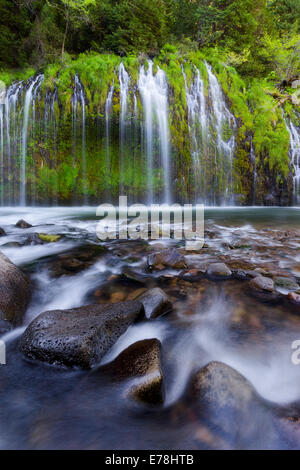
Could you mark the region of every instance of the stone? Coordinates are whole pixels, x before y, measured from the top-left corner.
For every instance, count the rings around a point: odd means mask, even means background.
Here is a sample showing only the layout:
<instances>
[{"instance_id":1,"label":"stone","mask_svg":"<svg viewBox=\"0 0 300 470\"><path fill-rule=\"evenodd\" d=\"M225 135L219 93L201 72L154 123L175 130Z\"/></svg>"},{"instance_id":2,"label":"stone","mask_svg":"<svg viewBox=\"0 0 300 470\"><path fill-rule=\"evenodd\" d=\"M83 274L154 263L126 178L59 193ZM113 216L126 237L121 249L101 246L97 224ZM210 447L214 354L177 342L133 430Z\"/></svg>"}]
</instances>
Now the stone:
<instances>
[{"instance_id":1,"label":"stone","mask_svg":"<svg viewBox=\"0 0 300 470\"><path fill-rule=\"evenodd\" d=\"M165 314L171 311L173 307L171 301L165 292L159 288L155 288L148 290L136 299L142 303L144 307L145 313L147 319L152 319L156 318L161 315Z\"/></svg>"},{"instance_id":2,"label":"stone","mask_svg":"<svg viewBox=\"0 0 300 470\"><path fill-rule=\"evenodd\" d=\"M24 220L22 219L20 220L16 223L16 227L23 229L31 228L33 226Z\"/></svg>"},{"instance_id":3,"label":"stone","mask_svg":"<svg viewBox=\"0 0 300 470\"><path fill-rule=\"evenodd\" d=\"M288 297L289 301L295 305L296 305L300 306L300 293L293 292L289 292L291 293L288 293Z\"/></svg>"},{"instance_id":4,"label":"stone","mask_svg":"<svg viewBox=\"0 0 300 470\"><path fill-rule=\"evenodd\" d=\"M206 274L211 277L216 278L228 278L232 276L232 272L231 271L227 266L226 264L222 263L214 263L209 265L206 271Z\"/></svg>"},{"instance_id":5,"label":"stone","mask_svg":"<svg viewBox=\"0 0 300 470\"><path fill-rule=\"evenodd\" d=\"M249 285L252 289L260 291L269 292L271 293L274 292L274 281L271 279L267 277L259 275L251 280L249 283Z\"/></svg>"},{"instance_id":6,"label":"stone","mask_svg":"<svg viewBox=\"0 0 300 470\"><path fill-rule=\"evenodd\" d=\"M6 233L4 229L0 227L0 238L2 236L6 236Z\"/></svg>"},{"instance_id":7,"label":"stone","mask_svg":"<svg viewBox=\"0 0 300 470\"><path fill-rule=\"evenodd\" d=\"M95 373L104 372L111 374L116 380L122 380L131 378L138 379L134 382L130 383L127 394L136 401L154 405L155 404L162 404L164 399L163 376L161 368L161 344L159 340L155 339L146 339L135 343L131 345L125 350L112 362L96 370Z\"/></svg>"},{"instance_id":8,"label":"stone","mask_svg":"<svg viewBox=\"0 0 300 470\"><path fill-rule=\"evenodd\" d=\"M7 325L8 329L10 324L15 327L20 325L22 322L24 313L25 313L31 297L31 289L30 282L26 275L5 256L4 254L0 253L0 320L6 323L2 323L2 330L4 325Z\"/></svg>"},{"instance_id":9,"label":"stone","mask_svg":"<svg viewBox=\"0 0 300 470\"><path fill-rule=\"evenodd\" d=\"M28 326L22 337L20 346L22 351L27 358L40 360L45 362L68 366L76 366L86 369L92 368L106 353L135 320L144 313L143 305L137 301L128 301L109 305L92 305L66 310L58 310L42 313Z\"/></svg>"},{"instance_id":10,"label":"stone","mask_svg":"<svg viewBox=\"0 0 300 470\"><path fill-rule=\"evenodd\" d=\"M154 270L162 270L166 268L179 269L187 269L187 264L185 258L178 250L172 248L150 254L147 261L149 269Z\"/></svg>"}]
</instances>

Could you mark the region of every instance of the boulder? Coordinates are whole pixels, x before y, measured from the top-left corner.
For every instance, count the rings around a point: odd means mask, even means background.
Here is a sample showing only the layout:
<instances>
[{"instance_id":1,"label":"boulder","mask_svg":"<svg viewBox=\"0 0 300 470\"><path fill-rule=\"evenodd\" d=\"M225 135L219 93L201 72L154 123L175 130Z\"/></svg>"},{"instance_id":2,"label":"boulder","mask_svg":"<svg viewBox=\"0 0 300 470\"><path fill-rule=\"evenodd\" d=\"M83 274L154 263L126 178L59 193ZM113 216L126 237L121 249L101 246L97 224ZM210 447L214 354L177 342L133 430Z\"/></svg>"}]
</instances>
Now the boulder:
<instances>
[{"instance_id":1,"label":"boulder","mask_svg":"<svg viewBox=\"0 0 300 470\"><path fill-rule=\"evenodd\" d=\"M138 379L133 383L131 383L127 392L130 397L139 402L143 402L149 404L159 404L163 403L164 396L163 383L163 376L161 368L161 344L159 340L155 339L147 339L134 343L125 350L112 362L98 369L95 373L104 372L109 373L117 380L122 380L132 378Z\"/></svg>"},{"instance_id":2,"label":"boulder","mask_svg":"<svg viewBox=\"0 0 300 470\"><path fill-rule=\"evenodd\" d=\"M289 278L283 277L276 277L274 278L275 288L278 292L285 293L297 291L299 290L299 286L296 281L297 280Z\"/></svg>"},{"instance_id":3,"label":"boulder","mask_svg":"<svg viewBox=\"0 0 300 470\"><path fill-rule=\"evenodd\" d=\"M231 271L227 266L226 264L222 263L214 263L209 265L206 271L206 274L210 277L220 279L224 279L228 278L232 276L232 272Z\"/></svg>"},{"instance_id":4,"label":"boulder","mask_svg":"<svg viewBox=\"0 0 300 470\"><path fill-rule=\"evenodd\" d=\"M5 230L4 229L0 227L0 237L3 236L7 235L6 234Z\"/></svg>"},{"instance_id":5,"label":"boulder","mask_svg":"<svg viewBox=\"0 0 300 470\"><path fill-rule=\"evenodd\" d=\"M42 313L29 325L22 337L20 347L26 357L50 363L69 366L76 366L86 369L92 368L106 353L137 318L144 313L143 305L137 301L128 301L109 305L93 305L67 310L58 310Z\"/></svg>"},{"instance_id":6,"label":"boulder","mask_svg":"<svg viewBox=\"0 0 300 470\"><path fill-rule=\"evenodd\" d=\"M0 253L0 318L2 325L1 330L9 329L10 325L17 326L22 323L23 316L27 308L30 299L31 291L29 280L25 274L7 258L4 254Z\"/></svg>"},{"instance_id":7,"label":"boulder","mask_svg":"<svg viewBox=\"0 0 300 470\"><path fill-rule=\"evenodd\" d=\"M145 314L148 319L153 319L159 316L169 312L172 310L172 303L166 293L159 288L155 288L148 290L141 295L137 299L144 305Z\"/></svg>"},{"instance_id":8,"label":"boulder","mask_svg":"<svg viewBox=\"0 0 300 470\"><path fill-rule=\"evenodd\" d=\"M235 370L226 364L219 362L211 362L194 376L189 387L189 392L186 398L186 403L194 404L194 409L200 422L206 422L211 427L219 432L235 448L251 447L260 448L267 435L273 442L274 427L271 404L267 402L259 396L250 382Z\"/></svg>"},{"instance_id":9,"label":"boulder","mask_svg":"<svg viewBox=\"0 0 300 470\"><path fill-rule=\"evenodd\" d=\"M24 220L22 219L20 220L16 223L16 227L23 229L31 228L33 226Z\"/></svg>"},{"instance_id":10,"label":"boulder","mask_svg":"<svg viewBox=\"0 0 300 470\"><path fill-rule=\"evenodd\" d=\"M255 290L265 292L271 293L274 292L274 281L271 279L267 277L259 275L251 280L249 283L250 287Z\"/></svg>"},{"instance_id":11,"label":"boulder","mask_svg":"<svg viewBox=\"0 0 300 470\"><path fill-rule=\"evenodd\" d=\"M300 293L293 292L289 292L291 293L288 293L288 297L289 301L295 305L300 306Z\"/></svg>"},{"instance_id":12,"label":"boulder","mask_svg":"<svg viewBox=\"0 0 300 470\"><path fill-rule=\"evenodd\" d=\"M175 249L171 248L172 249L168 249L150 254L147 261L149 269L154 270L162 270L166 268L179 269L187 269L187 264L184 256Z\"/></svg>"}]
</instances>

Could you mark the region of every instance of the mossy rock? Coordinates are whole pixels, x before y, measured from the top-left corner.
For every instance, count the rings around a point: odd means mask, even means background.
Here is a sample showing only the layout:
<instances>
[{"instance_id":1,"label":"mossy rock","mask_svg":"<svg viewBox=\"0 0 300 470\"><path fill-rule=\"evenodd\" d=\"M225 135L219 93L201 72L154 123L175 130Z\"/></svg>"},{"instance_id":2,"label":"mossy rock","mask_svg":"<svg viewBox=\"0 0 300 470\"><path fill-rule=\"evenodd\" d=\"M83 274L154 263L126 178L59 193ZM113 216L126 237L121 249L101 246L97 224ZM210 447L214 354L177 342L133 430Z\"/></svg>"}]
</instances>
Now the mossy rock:
<instances>
[{"instance_id":1,"label":"mossy rock","mask_svg":"<svg viewBox=\"0 0 300 470\"><path fill-rule=\"evenodd\" d=\"M43 242L48 243L53 243L58 241L63 237L60 235L53 235L40 233L38 236Z\"/></svg>"}]
</instances>

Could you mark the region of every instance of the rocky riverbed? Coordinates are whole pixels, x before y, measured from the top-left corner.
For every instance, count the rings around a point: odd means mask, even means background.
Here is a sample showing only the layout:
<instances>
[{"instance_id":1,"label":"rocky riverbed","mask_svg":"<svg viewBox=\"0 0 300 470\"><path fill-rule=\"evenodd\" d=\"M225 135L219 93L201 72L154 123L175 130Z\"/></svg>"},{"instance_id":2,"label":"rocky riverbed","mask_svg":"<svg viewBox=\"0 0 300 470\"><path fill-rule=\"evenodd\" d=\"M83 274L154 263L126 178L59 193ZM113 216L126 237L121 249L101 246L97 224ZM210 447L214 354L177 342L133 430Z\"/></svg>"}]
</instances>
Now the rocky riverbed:
<instances>
[{"instance_id":1,"label":"rocky riverbed","mask_svg":"<svg viewBox=\"0 0 300 470\"><path fill-rule=\"evenodd\" d=\"M205 216L205 245L200 251L186 251L184 243L174 240L100 242L96 236L97 220L93 209L59 208L33 209L1 209L0 214L0 290L0 337L7 345L7 365L0 365L0 448L39 449L49 448L178 449L300 448L300 367L292 362L292 344L300 338L300 211L296 208L207 209Z\"/></svg>"}]
</instances>

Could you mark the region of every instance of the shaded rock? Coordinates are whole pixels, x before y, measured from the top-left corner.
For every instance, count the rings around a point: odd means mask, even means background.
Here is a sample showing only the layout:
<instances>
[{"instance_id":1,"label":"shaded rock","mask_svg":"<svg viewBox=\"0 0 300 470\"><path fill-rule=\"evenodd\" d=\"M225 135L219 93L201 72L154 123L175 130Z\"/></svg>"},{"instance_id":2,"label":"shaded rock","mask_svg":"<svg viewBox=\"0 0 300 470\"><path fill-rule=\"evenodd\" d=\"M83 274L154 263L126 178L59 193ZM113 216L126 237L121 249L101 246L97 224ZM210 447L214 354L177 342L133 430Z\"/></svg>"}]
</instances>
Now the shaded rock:
<instances>
[{"instance_id":1,"label":"shaded rock","mask_svg":"<svg viewBox=\"0 0 300 470\"><path fill-rule=\"evenodd\" d=\"M211 277L216 278L222 279L223 278L227 278L231 277L232 273L230 269L223 263L214 263L209 265L206 271L206 274Z\"/></svg>"},{"instance_id":2,"label":"shaded rock","mask_svg":"<svg viewBox=\"0 0 300 470\"><path fill-rule=\"evenodd\" d=\"M273 424L270 404L264 400L259 396L250 382L235 370L224 363L218 362L211 362L194 376L191 382L186 400L189 403L196 402L196 411L202 423L203 419L220 432L225 433L227 439L233 440L235 448L246 445L251 446L260 447L260 442L265 434L271 436L273 433Z\"/></svg>"},{"instance_id":3,"label":"shaded rock","mask_svg":"<svg viewBox=\"0 0 300 470\"><path fill-rule=\"evenodd\" d=\"M153 319L163 314L170 312L173 308L172 303L166 293L159 288L154 288L147 291L137 298L143 305L145 310L145 314L148 319Z\"/></svg>"},{"instance_id":4,"label":"shaded rock","mask_svg":"<svg viewBox=\"0 0 300 470\"><path fill-rule=\"evenodd\" d=\"M20 220L16 223L16 227L23 229L31 228L33 226L24 220L22 219Z\"/></svg>"},{"instance_id":5,"label":"shaded rock","mask_svg":"<svg viewBox=\"0 0 300 470\"><path fill-rule=\"evenodd\" d=\"M252 289L260 291L269 292L271 293L274 292L274 281L271 279L264 276L259 275L251 280L249 283L249 285Z\"/></svg>"},{"instance_id":6,"label":"shaded rock","mask_svg":"<svg viewBox=\"0 0 300 470\"><path fill-rule=\"evenodd\" d=\"M7 235L6 234L5 230L4 229L0 227L0 237L3 236Z\"/></svg>"},{"instance_id":7,"label":"shaded rock","mask_svg":"<svg viewBox=\"0 0 300 470\"><path fill-rule=\"evenodd\" d=\"M52 273L57 276L65 275L69 275L78 272L91 266L94 262L96 260L102 257L107 251L107 249L100 245L88 244L68 251L56 257L55 261L50 263L50 268Z\"/></svg>"},{"instance_id":8,"label":"shaded rock","mask_svg":"<svg viewBox=\"0 0 300 470\"><path fill-rule=\"evenodd\" d=\"M28 237L27 238L26 244L31 245L43 245L44 243L40 238L37 233L30 233Z\"/></svg>"},{"instance_id":9,"label":"shaded rock","mask_svg":"<svg viewBox=\"0 0 300 470\"><path fill-rule=\"evenodd\" d=\"M77 366L87 369L93 367L104 355L135 320L144 312L143 305L137 301L129 301L110 305L93 305L67 310L59 310L42 313L27 328L21 339L21 351L29 358L62 365Z\"/></svg>"},{"instance_id":10,"label":"shaded rock","mask_svg":"<svg viewBox=\"0 0 300 470\"><path fill-rule=\"evenodd\" d=\"M292 292L291 291L288 295L288 297L289 301L295 305L296 305L300 306L300 293Z\"/></svg>"},{"instance_id":11,"label":"shaded rock","mask_svg":"<svg viewBox=\"0 0 300 470\"><path fill-rule=\"evenodd\" d=\"M171 248L172 249L166 249L162 251L153 253L149 255L147 260L148 266L151 270L162 270L168 267L174 269L187 269L187 264L184 256L175 249Z\"/></svg>"},{"instance_id":12,"label":"shaded rock","mask_svg":"<svg viewBox=\"0 0 300 470\"><path fill-rule=\"evenodd\" d=\"M0 320L4 321L13 326L19 326L22 322L23 316L27 308L31 295L30 282L26 275L4 255L0 252Z\"/></svg>"},{"instance_id":13,"label":"shaded rock","mask_svg":"<svg viewBox=\"0 0 300 470\"><path fill-rule=\"evenodd\" d=\"M96 373L103 371L110 373L118 380L130 378L137 378L136 383L130 385L128 392L129 396L138 401L150 404L159 404L163 403L164 396L163 379L160 356L161 356L161 343L156 339L147 339L134 343L125 350L111 363L104 366L96 371Z\"/></svg>"}]
</instances>

